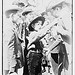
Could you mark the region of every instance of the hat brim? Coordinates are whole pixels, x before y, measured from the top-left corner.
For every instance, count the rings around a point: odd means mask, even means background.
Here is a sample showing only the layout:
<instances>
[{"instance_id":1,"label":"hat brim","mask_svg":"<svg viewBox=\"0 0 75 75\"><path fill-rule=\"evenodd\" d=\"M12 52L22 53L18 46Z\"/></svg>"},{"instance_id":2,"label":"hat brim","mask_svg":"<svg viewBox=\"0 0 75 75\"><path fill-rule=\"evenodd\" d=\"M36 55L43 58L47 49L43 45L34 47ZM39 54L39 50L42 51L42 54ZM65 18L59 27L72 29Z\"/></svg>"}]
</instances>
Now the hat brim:
<instances>
[{"instance_id":1,"label":"hat brim","mask_svg":"<svg viewBox=\"0 0 75 75\"><path fill-rule=\"evenodd\" d=\"M11 13L15 14L19 11L21 10L19 9L10 9L6 11L5 14L7 18L11 15L9 14L13 14Z\"/></svg>"},{"instance_id":2,"label":"hat brim","mask_svg":"<svg viewBox=\"0 0 75 75\"><path fill-rule=\"evenodd\" d=\"M21 14L24 16L32 12L33 11L26 11Z\"/></svg>"},{"instance_id":3,"label":"hat brim","mask_svg":"<svg viewBox=\"0 0 75 75\"><path fill-rule=\"evenodd\" d=\"M34 31L34 27L33 29L32 25L36 25L34 24L38 22L38 21L42 21L42 26L45 20L45 18L41 16L40 16L35 19L30 23L28 29L29 27L29 31Z\"/></svg>"}]
</instances>

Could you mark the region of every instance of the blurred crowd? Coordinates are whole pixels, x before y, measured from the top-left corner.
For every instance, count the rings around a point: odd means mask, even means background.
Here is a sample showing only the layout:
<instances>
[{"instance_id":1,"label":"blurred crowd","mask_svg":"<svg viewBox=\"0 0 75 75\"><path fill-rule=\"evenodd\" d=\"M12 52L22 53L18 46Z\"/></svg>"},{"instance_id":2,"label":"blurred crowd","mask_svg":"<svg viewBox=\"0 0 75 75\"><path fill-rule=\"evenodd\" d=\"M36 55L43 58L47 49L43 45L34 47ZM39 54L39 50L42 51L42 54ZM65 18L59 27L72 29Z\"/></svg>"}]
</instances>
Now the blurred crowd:
<instances>
[{"instance_id":1,"label":"blurred crowd","mask_svg":"<svg viewBox=\"0 0 75 75\"><path fill-rule=\"evenodd\" d=\"M54 75L72 75L71 71L72 67L72 26L73 28L72 23L72 1L68 0L15 0L17 1L13 1L11 6L4 12L4 16L3 19L4 19L3 26L3 71L4 75L41 75L46 72L46 67L48 67L48 73ZM22 70L21 74L18 73L19 69L23 69ZM53 73L51 73L51 72L51 67L53 71Z\"/></svg>"}]
</instances>

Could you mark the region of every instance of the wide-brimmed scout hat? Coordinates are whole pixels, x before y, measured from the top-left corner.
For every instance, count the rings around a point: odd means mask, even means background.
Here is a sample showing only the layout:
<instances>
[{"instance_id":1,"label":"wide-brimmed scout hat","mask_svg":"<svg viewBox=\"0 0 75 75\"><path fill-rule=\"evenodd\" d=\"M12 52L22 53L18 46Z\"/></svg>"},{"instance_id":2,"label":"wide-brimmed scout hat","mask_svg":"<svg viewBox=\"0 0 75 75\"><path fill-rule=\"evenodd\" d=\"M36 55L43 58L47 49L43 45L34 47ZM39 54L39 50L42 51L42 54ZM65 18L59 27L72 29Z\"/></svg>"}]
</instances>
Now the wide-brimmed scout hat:
<instances>
[{"instance_id":1,"label":"wide-brimmed scout hat","mask_svg":"<svg viewBox=\"0 0 75 75\"><path fill-rule=\"evenodd\" d=\"M12 14L16 14L18 11L22 11L22 9L17 6L13 5L11 5L5 12L6 17L8 17Z\"/></svg>"},{"instance_id":2,"label":"wide-brimmed scout hat","mask_svg":"<svg viewBox=\"0 0 75 75\"><path fill-rule=\"evenodd\" d=\"M16 0L11 4L16 5L23 7L28 5L28 4L27 0Z\"/></svg>"},{"instance_id":3,"label":"wide-brimmed scout hat","mask_svg":"<svg viewBox=\"0 0 75 75\"><path fill-rule=\"evenodd\" d=\"M52 9L52 8L57 6L62 3L66 1L64 0L51 0L47 8L48 11L48 9Z\"/></svg>"},{"instance_id":4,"label":"wide-brimmed scout hat","mask_svg":"<svg viewBox=\"0 0 75 75\"><path fill-rule=\"evenodd\" d=\"M39 22L37 21L42 21L42 26L45 20L45 18L41 16L40 16L36 18L29 24L28 29L29 27L29 31L34 31L35 30L33 26L31 25L35 25L35 23Z\"/></svg>"}]
</instances>

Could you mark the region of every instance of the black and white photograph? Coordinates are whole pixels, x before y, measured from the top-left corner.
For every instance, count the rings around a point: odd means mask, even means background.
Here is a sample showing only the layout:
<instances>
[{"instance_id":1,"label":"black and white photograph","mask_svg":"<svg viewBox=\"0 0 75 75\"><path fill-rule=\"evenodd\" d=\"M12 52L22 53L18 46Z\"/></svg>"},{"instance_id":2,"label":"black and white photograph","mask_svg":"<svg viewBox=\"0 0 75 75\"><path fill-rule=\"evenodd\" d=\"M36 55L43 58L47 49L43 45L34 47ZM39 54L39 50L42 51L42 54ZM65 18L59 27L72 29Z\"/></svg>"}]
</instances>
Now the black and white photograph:
<instances>
[{"instance_id":1,"label":"black and white photograph","mask_svg":"<svg viewBox=\"0 0 75 75\"><path fill-rule=\"evenodd\" d=\"M2 75L73 75L73 1L71 0L3 0L2 9L2 18L3 16L2 23L3 21L2 26Z\"/></svg>"}]
</instances>

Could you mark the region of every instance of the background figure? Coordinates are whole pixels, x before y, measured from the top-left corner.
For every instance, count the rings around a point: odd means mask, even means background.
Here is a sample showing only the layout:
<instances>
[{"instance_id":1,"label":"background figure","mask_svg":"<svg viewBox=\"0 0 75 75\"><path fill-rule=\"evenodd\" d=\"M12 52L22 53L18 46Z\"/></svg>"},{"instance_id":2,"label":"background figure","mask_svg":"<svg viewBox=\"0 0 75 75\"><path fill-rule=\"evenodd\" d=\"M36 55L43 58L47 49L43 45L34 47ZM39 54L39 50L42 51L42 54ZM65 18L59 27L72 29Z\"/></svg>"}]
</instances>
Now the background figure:
<instances>
[{"instance_id":1,"label":"background figure","mask_svg":"<svg viewBox=\"0 0 75 75\"><path fill-rule=\"evenodd\" d=\"M6 13L7 19L10 19L11 19L11 21L9 20L10 24L11 25L7 26L8 30L7 28L8 32L8 36L10 37L5 37L8 39L7 44L8 52L7 50L8 54L8 62L7 60L9 67L9 74L16 72L17 73L19 68L22 68L24 61L22 48L21 43L25 40L20 39L22 38L21 35L22 28L23 24L22 26L23 22L22 18L18 15L17 11L18 13L19 10L16 11L17 8L14 8L14 10L12 9L6 11L7 15ZM5 31L5 27L4 25L4 29ZM15 13L14 14L14 12L15 12ZM8 16L9 16L9 17L8 18ZM7 21L7 23L8 23L8 22ZM7 31L6 30L6 32L7 32ZM22 32L22 34L23 34L23 33Z\"/></svg>"},{"instance_id":2,"label":"background figure","mask_svg":"<svg viewBox=\"0 0 75 75\"><path fill-rule=\"evenodd\" d=\"M72 18L68 16L71 14L70 11L68 10L70 8L67 5L67 4L62 2L62 3L59 4L57 5L54 4L55 6L53 6L51 11L52 15L57 18L57 17L60 17L60 19L54 29L53 29L54 31L53 32L56 30L57 33L61 35L61 37L63 39L64 42L68 43L68 44L72 42L70 41L72 39L70 37L72 33L71 33L71 30L70 30L71 28L69 28L70 26L72 27L70 23L71 23L71 20L70 19ZM68 60L67 52L69 52L67 51L68 49L66 49L66 47L67 45L66 44L61 44L61 45L59 45L59 47L57 49L59 51L59 53L55 54L53 52L51 52L51 56L52 56L52 64L57 66L56 67L54 67L55 75L58 75L58 74L61 75L61 73L63 71L64 67L65 66L66 70L68 70L68 64L69 64L69 61ZM57 69L56 67L59 67L58 71L56 71ZM64 64L64 60L66 65L61 65ZM56 59L58 59L58 61L56 61ZM61 62L63 63L60 65ZM53 64L53 62L56 62ZM70 23L67 22L69 21ZM63 38L65 36L65 38ZM59 67L59 65L61 66ZM55 64L58 63L58 64ZM63 14L63 13L65 13ZM65 18L63 19L63 18ZM66 20L66 19L68 19ZM67 21L67 20L69 20ZM67 27L67 26L69 26ZM68 38L66 39L66 38ZM60 51L62 51L60 52ZM67 10L67 11L66 10ZM67 13L67 14L66 13ZM65 15L65 16L64 15ZM66 15L67 15L67 16ZM65 21L66 21L66 22ZM68 36L68 37L67 37ZM66 51L67 51L67 52ZM55 61L54 60L55 60ZM56 73L57 72L57 73Z\"/></svg>"}]
</instances>

